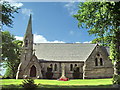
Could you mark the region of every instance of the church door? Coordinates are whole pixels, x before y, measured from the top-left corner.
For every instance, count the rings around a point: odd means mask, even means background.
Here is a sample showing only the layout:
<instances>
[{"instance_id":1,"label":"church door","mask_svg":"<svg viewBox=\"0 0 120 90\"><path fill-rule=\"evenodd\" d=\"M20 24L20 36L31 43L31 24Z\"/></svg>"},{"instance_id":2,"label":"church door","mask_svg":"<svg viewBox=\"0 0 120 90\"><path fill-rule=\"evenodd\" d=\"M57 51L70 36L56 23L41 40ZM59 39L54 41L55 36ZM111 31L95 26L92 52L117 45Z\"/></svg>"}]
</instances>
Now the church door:
<instances>
[{"instance_id":1,"label":"church door","mask_svg":"<svg viewBox=\"0 0 120 90\"><path fill-rule=\"evenodd\" d=\"M33 65L31 68L30 73L30 77L36 77L36 67Z\"/></svg>"}]
</instances>

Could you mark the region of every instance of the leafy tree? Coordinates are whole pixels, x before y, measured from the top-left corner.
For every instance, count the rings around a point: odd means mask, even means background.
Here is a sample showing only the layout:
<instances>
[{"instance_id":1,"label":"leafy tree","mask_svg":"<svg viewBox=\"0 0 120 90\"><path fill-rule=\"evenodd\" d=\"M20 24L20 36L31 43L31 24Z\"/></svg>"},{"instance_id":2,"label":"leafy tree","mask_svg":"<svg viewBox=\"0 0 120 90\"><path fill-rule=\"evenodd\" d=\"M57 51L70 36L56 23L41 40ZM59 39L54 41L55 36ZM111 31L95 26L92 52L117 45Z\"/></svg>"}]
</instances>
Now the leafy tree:
<instances>
[{"instance_id":1,"label":"leafy tree","mask_svg":"<svg viewBox=\"0 0 120 90\"><path fill-rule=\"evenodd\" d=\"M0 19L1 22L2 20L2 25L5 25L9 27L12 27L13 23L12 19L14 18L13 14L16 13L18 13L18 9L20 9L15 6L11 6L9 2L3 1L4 2L0 3L0 17L3 17L1 18ZM1 9L2 9L2 10L1 11Z\"/></svg>"},{"instance_id":2,"label":"leafy tree","mask_svg":"<svg viewBox=\"0 0 120 90\"><path fill-rule=\"evenodd\" d=\"M6 70L7 75L11 76L10 75L11 73L12 78L14 78L16 74L18 66L20 62L20 55L22 43L22 41L16 40L13 35L11 35L8 31L4 31L3 33L2 31L2 60L7 68L7 72Z\"/></svg>"},{"instance_id":3,"label":"leafy tree","mask_svg":"<svg viewBox=\"0 0 120 90\"><path fill-rule=\"evenodd\" d=\"M91 41L93 42L90 43L97 44L98 43L103 46L110 46L111 42L112 36L107 36L105 37L99 37Z\"/></svg>"},{"instance_id":4,"label":"leafy tree","mask_svg":"<svg viewBox=\"0 0 120 90\"><path fill-rule=\"evenodd\" d=\"M9 65L8 63L11 63L9 62L12 57L12 55L10 58L10 53L16 52L14 51L12 51L9 46L16 47L16 49L15 50L17 50L17 48L19 48L15 46L17 46L17 42L21 43L21 41L19 41L12 42L12 39L14 41L15 39L13 35L10 36L8 32L2 32L0 31L0 53L2 57L1 56L0 58L2 58L2 60L0 64L0 67L3 66L3 62L2 64L3 61L5 65L5 61L6 62L6 66ZM19 8L15 6L10 5L10 3L6 1L0 1L0 20L1 24L0 25L7 25L5 26L12 27L13 25L13 20L12 19L14 18L13 14L16 13L18 13L18 10ZM10 67L14 67L16 65L13 64L13 66L9 66L7 68L7 73L11 72L10 73L14 71L15 73L15 69L11 69ZM14 60L16 57L15 56L17 55L13 56ZM7 49L7 45L8 46L10 50ZM1 27L3 26L0 26L0 30L1 30ZM6 50L8 51L3 51ZM9 51L11 52L6 52ZM17 58L16 61L18 60ZM12 65L12 63L10 64L11 65ZM14 77L14 72L13 75ZM17 52L19 51L17 51L15 51ZM11 71L9 71L10 69ZM13 44L14 43L14 46Z\"/></svg>"},{"instance_id":5,"label":"leafy tree","mask_svg":"<svg viewBox=\"0 0 120 90\"><path fill-rule=\"evenodd\" d=\"M114 68L115 66L114 70L115 68L114 73L114 75L120 76L120 47L119 49L120 45L120 0L119 2L115 2L111 1L112 2L88 2L80 3L79 6L80 9L79 9L77 14L73 16L78 20L78 26L81 27L89 29L89 34L93 34L97 36L102 37L112 36L111 42L112 41L110 46L111 48L111 53L110 57L115 63ZM116 80L116 82L119 81L119 78L115 79L113 77L113 81ZM116 84L120 84L118 83L113 83Z\"/></svg>"}]
</instances>

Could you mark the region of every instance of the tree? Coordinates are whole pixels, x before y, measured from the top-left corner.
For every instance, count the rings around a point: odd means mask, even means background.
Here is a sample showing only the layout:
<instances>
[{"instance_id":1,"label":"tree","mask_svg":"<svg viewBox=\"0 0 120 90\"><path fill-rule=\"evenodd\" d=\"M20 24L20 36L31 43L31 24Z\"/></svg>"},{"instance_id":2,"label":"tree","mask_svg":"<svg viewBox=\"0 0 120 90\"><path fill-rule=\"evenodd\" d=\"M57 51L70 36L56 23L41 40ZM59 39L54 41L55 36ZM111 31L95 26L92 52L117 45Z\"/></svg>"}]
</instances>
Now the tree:
<instances>
[{"instance_id":1,"label":"tree","mask_svg":"<svg viewBox=\"0 0 120 90\"><path fill-rule=\"evenodd\" d=\"M15 70L16 70L18 69L13 69L15 65L11 63L10 65L11 66L7 66L8 65L10 64L7 64L11 62L7 62L9 61L10 61L10 60L12 56L10 57L10 53L12 53L11 56L13 53L14 52L16 52L11 50L11 48L9 46L11 46L16 47L16 48L14 48L14 50L16 50L19 48L17 47L15 46L17 46L17 43L13 42L12 43L12 39L14 42L15 40L14 36L10 36L9 34L11 33L3 32L0 31L0 42L1 40L0 45L0 53L2 57L1 56L0 58L2 58L2 61L0 61L5 63L6 62L7 70L8 73L14 72L13 75L14 77ZM13 25L13 21L12 19L14 18L13 14L16 13L18 13L18 10L19 8L15 6L10 5L10 3L5 1L1 1L0 4L0 19L1 23L0 25L5 25L9 27L12 27ZM15 54L15 56L12 57L17 60L16 61L16 62L20 61L15 57L16 55L16 53ZM0 63L0 68L3 64L4 63ZM7 45L8 45L9 48L10 50L7 49ZM17 42L21 43L23 42L19 41ZM1 28L3 26L0 26L0 30ZM9 67L13 67L12 69ZM6 50L8 51L3 51ZM11 52L6 52L9 51ZM16 51L17 53L18 51ZM15 64L17 65L17 63ZM7 35L9 36L6 36Z\"/></svg>"},{"instance_id":2,"label":"tree","mask_svg":"<svg viewBox=\"0 0 120 90\"><path fill-rule=\"evenodd\" d=\"M112 36L107 36L105 37L99 37L91 41L93 42L90 43L97 44L98 43L103 46L110 46L111 42Z\"/></svg>"},{"instance_id":3,"label":"tree","mask_svg":"<svg viewBox=\"0 0 120 90\"><path fill-rule=\"evenodd\" d=\"M2 20L2 25L5 25L9 27L12 27L13 23L12 19L14 18L13 14L16 13L18 13L18 9L20 9L14 6L11 6L9 2L3 1L4 2L0 3L0 17L3 17L1 18L0 19L1 22ZM1 9L2 9L2 10L1 11Z\"/></svg>"},{"instance_id":4,"label":"tree","mask_svg":"<svg viewBox=\"0 0 120 90\"><path fill-rule=\"evenodd\" d=\"M88 2L80 3L79 6L80 9L79 9L77 14L73 16L78 20L78 26L81 27L89 29L89 34L93 34L97 36L102 37L112 36L112 40L110 41L112 41L110 45L111 54L110 57L115 63L114 68L115 66L114 70L115 68L114 72L114 76L117 77L117 78L113 78L113 84L119 84L118 81L120 81L120 78L118 78L120 76L120 47L119 49L120 45L120 0L119 2L115 2L111 1L112 2Z\"/></svg>"},{"instance_id":5,"label":"tree","mask_svg":"<svg viewBox=\"0 0 120 90\"><path fill-rule=\"evenodd\" d=\"M11 75L12 78L14 78L16 74L18 66L20 62L20 55L21 51L22 41L16 40L14 37L14 35L11 35L8 31L4 31L3 33L2 31L2 60L7 68L7 72L6 70L7 75L11 76L9 75Z\"/></svg>"}]
</instances>

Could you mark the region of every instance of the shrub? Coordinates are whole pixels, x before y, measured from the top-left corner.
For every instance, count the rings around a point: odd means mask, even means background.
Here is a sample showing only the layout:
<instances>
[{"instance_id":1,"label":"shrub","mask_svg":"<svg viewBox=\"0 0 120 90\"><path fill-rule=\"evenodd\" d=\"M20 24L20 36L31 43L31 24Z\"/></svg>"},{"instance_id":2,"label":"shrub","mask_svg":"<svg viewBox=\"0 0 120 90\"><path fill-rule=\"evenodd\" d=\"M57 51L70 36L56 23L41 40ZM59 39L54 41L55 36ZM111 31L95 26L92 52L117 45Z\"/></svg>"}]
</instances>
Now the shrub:
<instances>
[{"instance_id":1,"label":"shrub","mask_svg":"<svg viewBox=\"0 0 120 90\"><path fill-rule=\"evenodd\" d=\"M12 78L8 77L3 76L2 79L10 79Z\"/></svg>"},{"instance_id":2,"label":"shrub","mask_svg":"<svg viewBox=\"0 0 120 90\"><path fill-rule=\"evenodd\" d=\"M33 79L24 79L21 86L25 89L29 89L27 90L32 89L33 90L37 88L37 85L35 84Z\"/></svg>"},{"instance_id":3,"label":"shrub","mask_svg":"<svg viewBox=\"0 0 120 90\"><path fill-rule=\"evenodd\" d=\"M113 75L113 84L116 84L120 85L120 75Z\"/></svg>"},{"instance_id":4,"label":"shrub","mask_svg":"<svg viewBox=\"0 0 120 90\"><path fill-rule=\"evenodd\" d=\"M53 75L53 72L46 72L46 78L51 79L52 79Z\"/></svg>"},{"instance_id":5,"label":"shrub","mask_svg":"<svg viewBox=\"0 0 120 90\"><path fill-rule=\"evenodd\" d=\"M79 67L75 67L74 70L74 72L79 72Z\"/></svg>"},{"instance_id":6,"label":"shrub","mask_svg":"<svg viewBox=\"0 0 120 90\"><path fill-rule=\"evenodd\" d=\"M80 76L79 67L75 67L74 70L73 74L73 78L78 79L76 78L80 78Z\"/></svg>"},{"instance_id":7,"label":"shrub","mask_svg":"<svg viewBox=\"0 0 120 90\"><path fill-rule=\"evenodd\" d=\"M80 72L73 72L73 78L77 79L80 78Z\"/></svg>"},{"instance_id":8,"label":"shrub","mask_svg":"<svg viewBox=\"0 0 120 90\"><path fill-rule=\"evenodd\" d=\"M52 72L52 68L51 67L47 67L47 70L48 72Z\"/></svg>"},{"instance_id":9,"label":"shrub","mask_svg":"<svg viewBox=\"0 0 120 90\"><path fill-rule=\"evenodd\" d=\"M4 78L2 77L4 76L0 76L0 79Z\"/></svg>"}]
</instances>

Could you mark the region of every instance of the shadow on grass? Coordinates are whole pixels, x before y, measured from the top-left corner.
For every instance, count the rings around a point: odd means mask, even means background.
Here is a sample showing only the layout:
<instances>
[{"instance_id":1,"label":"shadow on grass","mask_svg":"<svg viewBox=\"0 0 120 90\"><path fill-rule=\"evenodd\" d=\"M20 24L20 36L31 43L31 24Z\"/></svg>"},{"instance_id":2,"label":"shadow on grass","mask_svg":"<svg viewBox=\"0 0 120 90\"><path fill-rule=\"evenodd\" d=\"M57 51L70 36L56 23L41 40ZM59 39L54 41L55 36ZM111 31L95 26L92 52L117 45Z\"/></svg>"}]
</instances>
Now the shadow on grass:
<instances>
[{"instance_id":1,"label":"shadow on grass","mask_svg":"<svg viewBox=\"0 0 120 90\"><path fill-rule=\"evenodd\" d=\"M50 89L48 90L52 89L50 90L56 90L57 88L57 90L62 88L63 89L69 89L67 90L71 89L75 89L73 88L77 89L81 89L80 88L87 90L96 89L101 89L101 88L106 90L107 89L116 89L118 88L113 88L113 86L111 85L103 85L93 86L89 85L83 86L79 86L71 85L67 86L57 85L45 85L39 84L37 88L37 89L34 90L45 90ZM12 85L6 85L2 86L2 90L22 90L20 89L24 90L24 88L20 85L16 85L10 84ZM29 90L31 89L26 89Z\"/></svg>"},{"instance_id":2,"label":"shadow on grass","mask_svg":"<svg viewBox=\"0 0 120 90\"><path fill-rule=\"evenodd\" d=\"M19 89L23 88L19 85L16 85L13 84L9 85L2 85L2 90L13 90Z\"/></svg>"}]
</instances>

